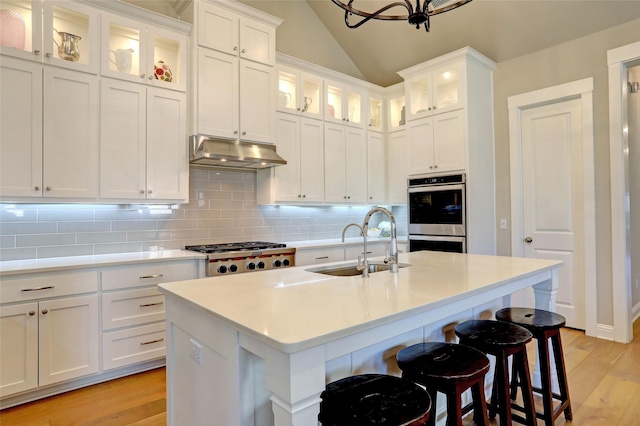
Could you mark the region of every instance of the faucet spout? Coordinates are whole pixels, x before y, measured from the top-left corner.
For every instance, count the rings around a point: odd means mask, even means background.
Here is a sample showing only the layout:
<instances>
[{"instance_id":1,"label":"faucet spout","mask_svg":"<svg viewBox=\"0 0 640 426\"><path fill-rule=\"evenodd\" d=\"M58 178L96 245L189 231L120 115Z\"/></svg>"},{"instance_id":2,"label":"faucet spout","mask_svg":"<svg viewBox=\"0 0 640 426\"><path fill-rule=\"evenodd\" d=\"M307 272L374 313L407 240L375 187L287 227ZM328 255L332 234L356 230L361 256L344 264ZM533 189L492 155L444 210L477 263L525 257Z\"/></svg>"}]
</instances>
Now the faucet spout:
<instances>
[{"instance_id":1,"label":"faucet spout","mask_svg":"<svg viewBox=\"0 0 640 426\"><path fill-rule=\"evenodd\" d=\"M348 228L352 226L358 227L361 233L361 236L364 235L363 229L362 226L356 223L348 223L344 228L342 232L342 242L346 241L345 240L345 234Z\"/></svg>"},{"instance_id":2,"label":"faucet spout","mask_svg":"<svg viewBox=\"0 0 640 426\"><path fill-rule=\"evenodd\" d=\"M398 273L398 259L397 236L396 222L392 213L388 209L377 206L371 209L365 216L364 222L362 228L363 235L365 236L364 241L364 247L365 265L366 263L366 254L367 250L366 243L366 236L369 225L369 221L373 214L380 212L384 214L388 217L391 224L391 233L390 252L384 262L391 264L390 272L394 273Z\"/></svg>"},{"instance_id":3,"label":"faucet spout","mask_svg":"<svg viewBox=\"0 0 640 426\"><path fill-rule=\"evenodd\" d=\"M366 240L367 236L362 226L356 223L348 223L344 228L342 234L342 243L345 239L345 233L349 227L354 226L360 229L361 235L364 239L364 247L365 251L364 256L364 261L361 262L360 256L358 256L358 262L357 269L363 272L363 277L368 277L368 263L366 259Z\"/></svg>"}]
</instances>

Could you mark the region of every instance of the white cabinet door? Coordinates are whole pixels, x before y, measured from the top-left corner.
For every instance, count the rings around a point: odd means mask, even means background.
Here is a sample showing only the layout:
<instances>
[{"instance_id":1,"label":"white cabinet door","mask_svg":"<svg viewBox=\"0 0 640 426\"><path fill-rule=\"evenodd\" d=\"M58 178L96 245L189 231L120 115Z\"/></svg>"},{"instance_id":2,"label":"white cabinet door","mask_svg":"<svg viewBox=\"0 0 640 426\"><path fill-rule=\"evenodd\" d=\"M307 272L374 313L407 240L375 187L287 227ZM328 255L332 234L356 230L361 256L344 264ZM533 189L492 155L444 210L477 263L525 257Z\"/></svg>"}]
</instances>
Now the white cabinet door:
<instances>
[{"instance_id":1,"label":"white cabinet door","mask_svg":"<svg viewBox=\"0 0 640 426\"><path fill-rule=\"evenodd\" d=\"M300 156L300 121L299 117L293 115L282 113L277 113L277 135L278 143L277 148L279 155L286 159L287 163L286 165L275 167L274 170L277 188L276 201L292 202L300 201L301 195L301 182L300 175L301 171Z\"/></svg>"},{"instance_id":2,"label":"white cabinet door","mask_svg":"<svg viewBox=\"0 0 640 426\"><path fill-rule=\"evenodd\" d=\"M367 143L364 129L347 127L345 137L345 149L344 153L345 159L345 176L346 180L345 185L346 201L350 203L364 203L367 199L367 150L366 152Z\"/></svg>"},{"instance_id":3,"label":"white cabinet door","mask_svg":"<svg viewBox=\"0 0 640 426\"><path fill-rule=\"evenodd\" d=\"M235 57L211 50L198 48L197 129L198 134L217 136L233 139L238 138L239 122L239 85L238 81L239 67L239 60Z\"/></svg>"},{"instance_id":4,"label":"white cabinet door","mask_svg":"<svg viewBox=\"0 0 640 426\"><path fill-rule=\"evenodd\" d=\"M197 27L198 44L218 51L237 56L239 43L239 34L238 30L239 16L229 10L203 2L198 2Z\"/></svg>"},{"instance_id":5,"label":"white cabinet door","mask_svg":"<svg viewBox=\"0 0 640 426\"><path fill-rule=\"evenodd\" d=\"M324 190L325 186L324 175L324 127L322 121L308 118L301 118L299 143L300 163L300 188L302 197L302 201L309 203L318 203L324 201Z\"/></svg>"},{"instance_id":6,"label":"white cabinet door","mask_svg":"<svg viewBox=\"0 0 640 426\"><path fill-rule=\"evenodd\" d=\"M464 120L464 110L458 110L433 116L434 124L434 128L433 145L434 171L441 172L465 169L465 143Z\"/></svg>"},{"instance_id":7,"label":"white cabinet door","mask_svg":"<svg viewBox=\"0 0 640 426\"><path fill-rule=\"evenodd\" d=\"M345 141L346 127L340 124L325 123L324 156L325 198L325 202L337 202L341 203L346 202L346 170Z\"/></svg>"},{"instance_id":8,"label":"white cabinet door","mask_svg":"<svg viewBox=\"0 0 640 426\"><path fill-rule=\"evenodd\" d=\"M408 134L410 153L410 161L409 174L417 174L433 172L434 163L433 152L433 117L425 117L411 122L408 127Z\"/></svg>"},{"instance_id":9,"label":"white cabinet door","mask_svg":"<svg viewBox=\"0 0 640 426\"><path fill-rule=\"evenodd\" d=\"M255 20L245 17L240 17L240 49L239 53L241 58L247 59L269 65L275 66L276 38L276 30L272 26L266 25Z\"/></svg>"},{"instance_id":10,"label":"white cabinet door","mask_svg":"<svg viewBox=\"0 0 640 426\"><path fill-rule=\"evenodd\" d=\"M87 296L53 300L39 303L39 385L43 386L98 372L99 368L99 336L98 295Z\"/></svg>"},{"instance_id":11,"label":"white cabinet door","mask_svg":"<svg viewBox=\"0 0 640 426\"><path fill-rule=\"evenodd\" d=\"M144 199L146 191L146 177L145 173L146 155L146 127L147 103L146 86L107 78L103 78L101 82L101 125L100 135L101 139L100 148L100 198L107 199Z\"/></svg>"},{"instance_id":12,"label":"white cabinet door","mask_svg":"<svg viewBox=\"0 0 640 426\"><path fill-rule=\"evenodd\" d=\"M0 396L4 397L16 393L36 388L38 384L38 303L31 303L9 306L0 308L0 372Z\"/></svg>"},{"instance_id":13,"label":"white cabinet door","mask_svg":"<svg viewBox=\"0 0 640 426\"><path fill-rule=\"evenodd\" d=\"M388 169L389 173L388 184L389 184L388 191L387 202L394 205L403 204L407 204L407 179L409 172L409 161L410 157L409 146L407 138L406 130L393 132L388 135Z\"/></svg>"},{"instance_id":14,"label":"white cabinet door","mask_svg":"<svg viewBox=\"0 0 640 426\"><path fill-rule=\"evenodd\" d=\"M273 67L249 61L241 60L239 73L240 77L240 139L249 141L275 143L275 129L276 97L277 75Z\"/></svg>"},{"instance_id":15,"label":"white cabinet door","mask_svg":"<svg viewBox=\"0 0 640 426\"><path fill-rule=\"evenodd\" d=\"M147 88L147 95L147 189L147 199L170 200L188 200L188 168L186 134L186 93L157 88Z\"/></svg>"},{"instance_id":16,"label":"white cabinet door","mask_svg":"<svg viewBox=\"0 0 640 426\"><path fill-rule=\"evenodd\" d=\"M99 82L93 75L50 67L44 67L44 170L43 183L45 196L50 197L79 198L98 198L98 182L99 114Z\"/></svg>"},{"instance_id":17,"label":"white cabinet door","mask_svg":"<svg viewBox=\"0 0 640 426\"><path fill-rule=\"evenodd\" d=\"M383 133L372 132L368 132L367 137L367 194L368 192L367 203L380 204L386 202L387 160L385 139Z\"/></svg>"},{"instance_id":18,"label":"white cabinet door","mask_svg":"<svg viewBox=\"0 0 640 426\"><path fill-rule=\"evenodd\" d=\"M42 65L3 57L0 63L0 85L2 92L0 99L0 197L42 196Z\"/></svg>"}]
</instances>

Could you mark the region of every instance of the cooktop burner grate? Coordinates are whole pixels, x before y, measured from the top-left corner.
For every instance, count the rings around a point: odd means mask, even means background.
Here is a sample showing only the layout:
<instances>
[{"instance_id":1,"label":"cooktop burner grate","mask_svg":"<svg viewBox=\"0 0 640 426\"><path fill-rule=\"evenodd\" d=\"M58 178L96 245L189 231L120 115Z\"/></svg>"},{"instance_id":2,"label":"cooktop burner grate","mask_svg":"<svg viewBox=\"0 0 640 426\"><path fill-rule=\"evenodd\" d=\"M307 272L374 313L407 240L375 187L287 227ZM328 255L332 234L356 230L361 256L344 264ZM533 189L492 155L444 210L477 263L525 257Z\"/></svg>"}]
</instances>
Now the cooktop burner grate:
<instances>
[{"instance_id":1,"label":"cooktop burner grate","mask_svg":"<svg viewBox=\"0 0 640 426\"><path fill-rule=\"evenodd\" d=\"M250 251L271 249L280 248L285 248L287 244L269 242L255 241L249 242L230 243L222 244L215 244L197 245L185 246L186 250L196 251L202 253L220 253L236 251Z\"/></svg>"}]
</instances>

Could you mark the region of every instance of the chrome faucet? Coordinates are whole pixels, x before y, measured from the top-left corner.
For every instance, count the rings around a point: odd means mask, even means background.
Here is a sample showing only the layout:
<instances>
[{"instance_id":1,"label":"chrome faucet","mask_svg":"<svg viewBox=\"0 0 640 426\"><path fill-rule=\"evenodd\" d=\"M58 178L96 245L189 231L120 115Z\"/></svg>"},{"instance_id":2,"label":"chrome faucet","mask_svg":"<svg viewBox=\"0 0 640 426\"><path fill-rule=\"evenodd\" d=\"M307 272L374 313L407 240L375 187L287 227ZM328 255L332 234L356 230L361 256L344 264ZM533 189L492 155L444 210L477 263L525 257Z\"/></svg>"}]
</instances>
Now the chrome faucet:
<instances>
[{"instance_id":1,"label":"chrome faucet","mask_svg":"<svg viewBox=\"0 0 640 426\"><path fill-rule=\"evenodd\" d=\"M355 223L351 223L345 226L342 233L342 240L344 243L345 231L351 226L355 226L359 228L363 237L364 250L363 257L363 261L358 255L358 262L357 269L363 272L362 277L366 279L369 275L369 265L367 259L367 236L369 221L372 215L377 212L382 212L388 217L391 223L391 237L390 250L385 259L384 258L384 263L391 265L390 272L394 273L398 273L398 258L397 237L396 224L394 216L388 209L381 207L374 207L366 214L363 225L361 226Z\"/></svg>"},{"instance_id":2,"label":"chrome faucet","mask_svg":"<svg viewBox=\"0 0 640 426\"><path fill-rule=\"evenodd\" d=\"M366 235L368 231L369 221L372 215L377 212L382 212L388 217L391 223L391 235L390 250L383 262L391 265L390 272L394 273L398 273L398 259L397 236L396 223L393 214L386 208L375 206L365 216L364 222L362 227L362 231L364 236L364 265L366 268L363 275L368 275L368 263L366 259L367 249Z\"/></svg>"}]
</instances>

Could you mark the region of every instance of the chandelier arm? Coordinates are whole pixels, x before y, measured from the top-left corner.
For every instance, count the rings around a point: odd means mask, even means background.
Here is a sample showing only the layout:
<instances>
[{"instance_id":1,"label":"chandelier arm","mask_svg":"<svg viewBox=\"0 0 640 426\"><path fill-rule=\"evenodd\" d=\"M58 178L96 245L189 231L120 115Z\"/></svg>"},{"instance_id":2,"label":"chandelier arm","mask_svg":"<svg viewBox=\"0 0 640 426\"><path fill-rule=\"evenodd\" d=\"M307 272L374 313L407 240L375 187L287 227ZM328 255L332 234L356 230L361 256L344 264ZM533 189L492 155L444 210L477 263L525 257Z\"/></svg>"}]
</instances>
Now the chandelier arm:
<instances>
[{"instance_id":1,"label":"chandelier arm","mask_svg":"<svg viewBox=\"0 0 640 426\"><path fill-rule=\"evenodd\" d=\"M378 10L372 13L362 11L351 6L352 0L347 4L342 3L340 0L332 0L333 3L345 10L347 14L354 14L366 18L365 22L372 19L383 20L406 20L409 15L380 15L393 7L402 7L406 9L409 14L413 12L413 8L408 0L401 2L395 2L385 6Z\"/></svg>"}]
</instances>

